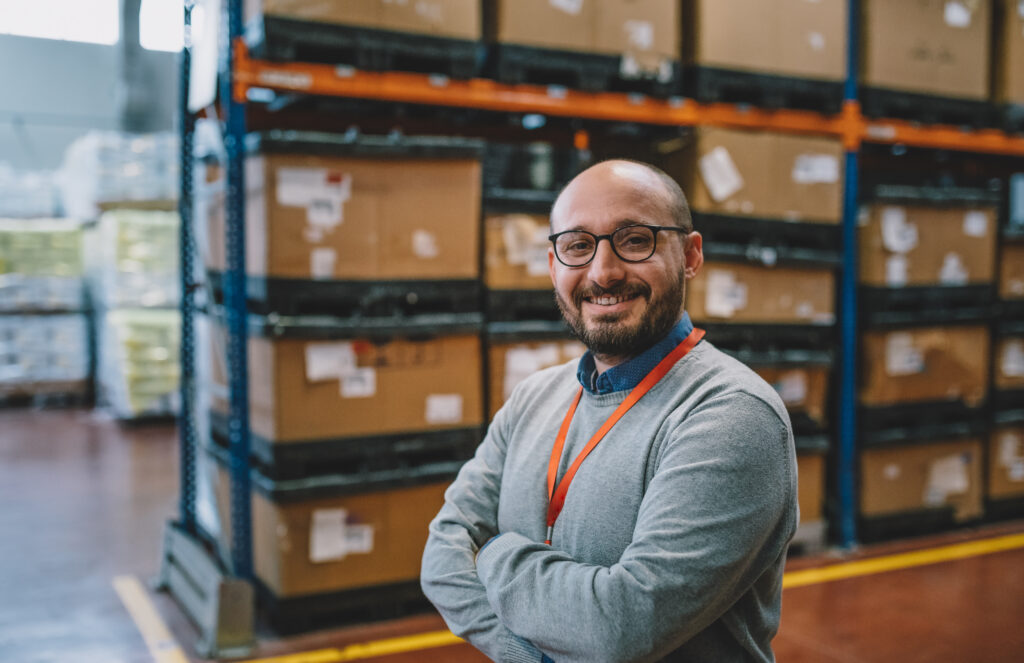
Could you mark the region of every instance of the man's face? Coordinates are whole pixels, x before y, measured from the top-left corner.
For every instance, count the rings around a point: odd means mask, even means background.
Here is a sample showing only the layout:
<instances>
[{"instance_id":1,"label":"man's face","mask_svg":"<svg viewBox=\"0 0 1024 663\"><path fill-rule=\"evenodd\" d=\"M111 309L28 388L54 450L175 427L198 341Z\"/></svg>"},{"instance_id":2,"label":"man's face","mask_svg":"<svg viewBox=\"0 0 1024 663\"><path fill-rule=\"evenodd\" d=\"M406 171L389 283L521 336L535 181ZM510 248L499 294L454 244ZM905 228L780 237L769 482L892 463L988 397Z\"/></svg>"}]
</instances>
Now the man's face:
<instances>
[{"instance_id":1,"label":"man's face","mask_svg":"<svg viewBox=\"0 0 1024 663\"><path fill-rule=\"evenodd\" d=\"M630 264L617 257L608 241L599 241L594 260L582 267L567 267L556 259L553 248L549 248L549 267L559 308L574 334L601 359L621 360L637 355L664 336L681 317L685 291L685 279L694 277L702 262L700 234L665 231L658 233L656 251L647 261ZM598 235L608 234L625 225L674 226L663 185L655 175L641 166L627 162L606 162L592 168L577 177L561 195L552 212L552 233L579 228Z\"/></svg>"}]
</instances>

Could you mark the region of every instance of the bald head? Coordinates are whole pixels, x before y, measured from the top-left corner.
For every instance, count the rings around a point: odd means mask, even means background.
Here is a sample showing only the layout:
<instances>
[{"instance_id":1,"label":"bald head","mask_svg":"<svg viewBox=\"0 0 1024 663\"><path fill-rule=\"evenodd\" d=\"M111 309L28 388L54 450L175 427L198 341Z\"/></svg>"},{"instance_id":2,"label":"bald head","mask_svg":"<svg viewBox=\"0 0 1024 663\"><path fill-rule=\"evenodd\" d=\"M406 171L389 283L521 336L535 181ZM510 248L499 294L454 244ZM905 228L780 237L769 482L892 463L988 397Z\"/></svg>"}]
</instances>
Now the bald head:
<instances>
[{"instance_id":1,"label":"bald head","mask_svg":"<svg viewBox=\"0 0 1024 663\"><path fill-rule=\"evenodd\" d=\"M686 197L677 182L662 170L652 165L637 161L618 159L604 161L594 165L580 173L562 190L552 209L551 222L554 227L556 218L566 218L568 211L565 207L579 189L586 189L594 186L611 188L656 201L673 221L678 226L689 232L693 230L692 220Z\"/></svg>"}]
</instances>

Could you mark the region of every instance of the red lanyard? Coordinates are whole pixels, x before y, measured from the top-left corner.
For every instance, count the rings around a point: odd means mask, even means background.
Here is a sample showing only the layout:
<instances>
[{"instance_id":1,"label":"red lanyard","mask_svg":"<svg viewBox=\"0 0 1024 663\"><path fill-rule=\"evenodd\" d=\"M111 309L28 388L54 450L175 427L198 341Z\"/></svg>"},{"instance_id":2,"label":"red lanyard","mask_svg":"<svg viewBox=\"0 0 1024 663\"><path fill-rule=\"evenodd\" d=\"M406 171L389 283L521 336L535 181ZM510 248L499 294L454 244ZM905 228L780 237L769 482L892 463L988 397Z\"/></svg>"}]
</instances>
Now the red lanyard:
<instances>
[{"instance_id":1,"label":"red lanyard","mask_svg":"<svg viewBox=\"0 0 1024 663\"><path fill-rule=\"evenodd\" d=\"M579 389L564 419L559 431L550 457L547 476L549 503L547 515L547 535L545 543L550 545L554 525L562 509L570 485L578 469L585 459L626 412L634 405L683 357L700 341L706 332L695 328L679 345L655 366L653 370L633 389L589 441L570 466L555 490L556 475L570 425L582 396L583 388Z\"/></svg>"}]
</instances>

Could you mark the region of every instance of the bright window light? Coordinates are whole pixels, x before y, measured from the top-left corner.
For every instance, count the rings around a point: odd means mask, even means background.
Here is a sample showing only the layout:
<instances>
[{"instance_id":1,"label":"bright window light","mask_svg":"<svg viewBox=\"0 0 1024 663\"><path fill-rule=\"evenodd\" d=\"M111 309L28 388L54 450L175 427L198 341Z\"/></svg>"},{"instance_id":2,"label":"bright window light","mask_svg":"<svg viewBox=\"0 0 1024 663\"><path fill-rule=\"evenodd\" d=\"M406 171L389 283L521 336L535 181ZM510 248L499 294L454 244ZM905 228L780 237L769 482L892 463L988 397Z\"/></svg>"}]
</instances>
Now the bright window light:
<instances>
[{"instance_id":1,"label":"bright window light","mask_svg":"<svg viewBox=\"0 0 1024 663\"><path fill-rule=\"evenodd\" d=\"M140 11L140 44L144 49L171 52L180 51L183 47L184 23L184 13L183 0L142 0ZM204 7L197 3L192 12L192 24L193 44L202 32L204 20Z\"/></svg>"},{"instance_id":2,"label":"bright window light","mask_svg":"<svg viewBox=\"0 0 1024 663\"><path fill-rule=\"evenodd\" d=\"M111 45L118 43L120 31L119 0L0 0L0 34Z\"/></svg>"}]
</instances>

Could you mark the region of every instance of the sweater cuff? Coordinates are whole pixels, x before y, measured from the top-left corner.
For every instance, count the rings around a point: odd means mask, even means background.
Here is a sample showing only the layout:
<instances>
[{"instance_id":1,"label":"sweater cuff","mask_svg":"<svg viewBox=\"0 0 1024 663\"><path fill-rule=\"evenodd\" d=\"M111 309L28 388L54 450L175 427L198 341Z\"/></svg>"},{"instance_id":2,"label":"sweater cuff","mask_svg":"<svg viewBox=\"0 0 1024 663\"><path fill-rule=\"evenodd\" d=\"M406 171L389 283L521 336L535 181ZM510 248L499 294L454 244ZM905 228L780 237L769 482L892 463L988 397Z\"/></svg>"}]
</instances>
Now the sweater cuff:
<instances>
[{"instance_id":1,"label":"sweater cuff","mask_svg":"<svg viewBox=\"0 0 1024 663\"><path fill-rule=\"evenodd\" d=\"M535 543L529 539L515 532L505 532L489 541L478 553L476 559L477 574L485 588L488 586L489 576L493 565L501 561L507 555L524 545L529 545Z\"/></svg>"},{"instance_id":2,"label":"sweater cuff","mask_svg":"<svg viewBox=\"0 0 1024 663\"><path fill-rule=\"evenodd\" d=\"M542 652L526 640L514 635L506 640L506 644L500 660L504 663L539 663L544 656Z\"/></svg>"}]
</instances>

